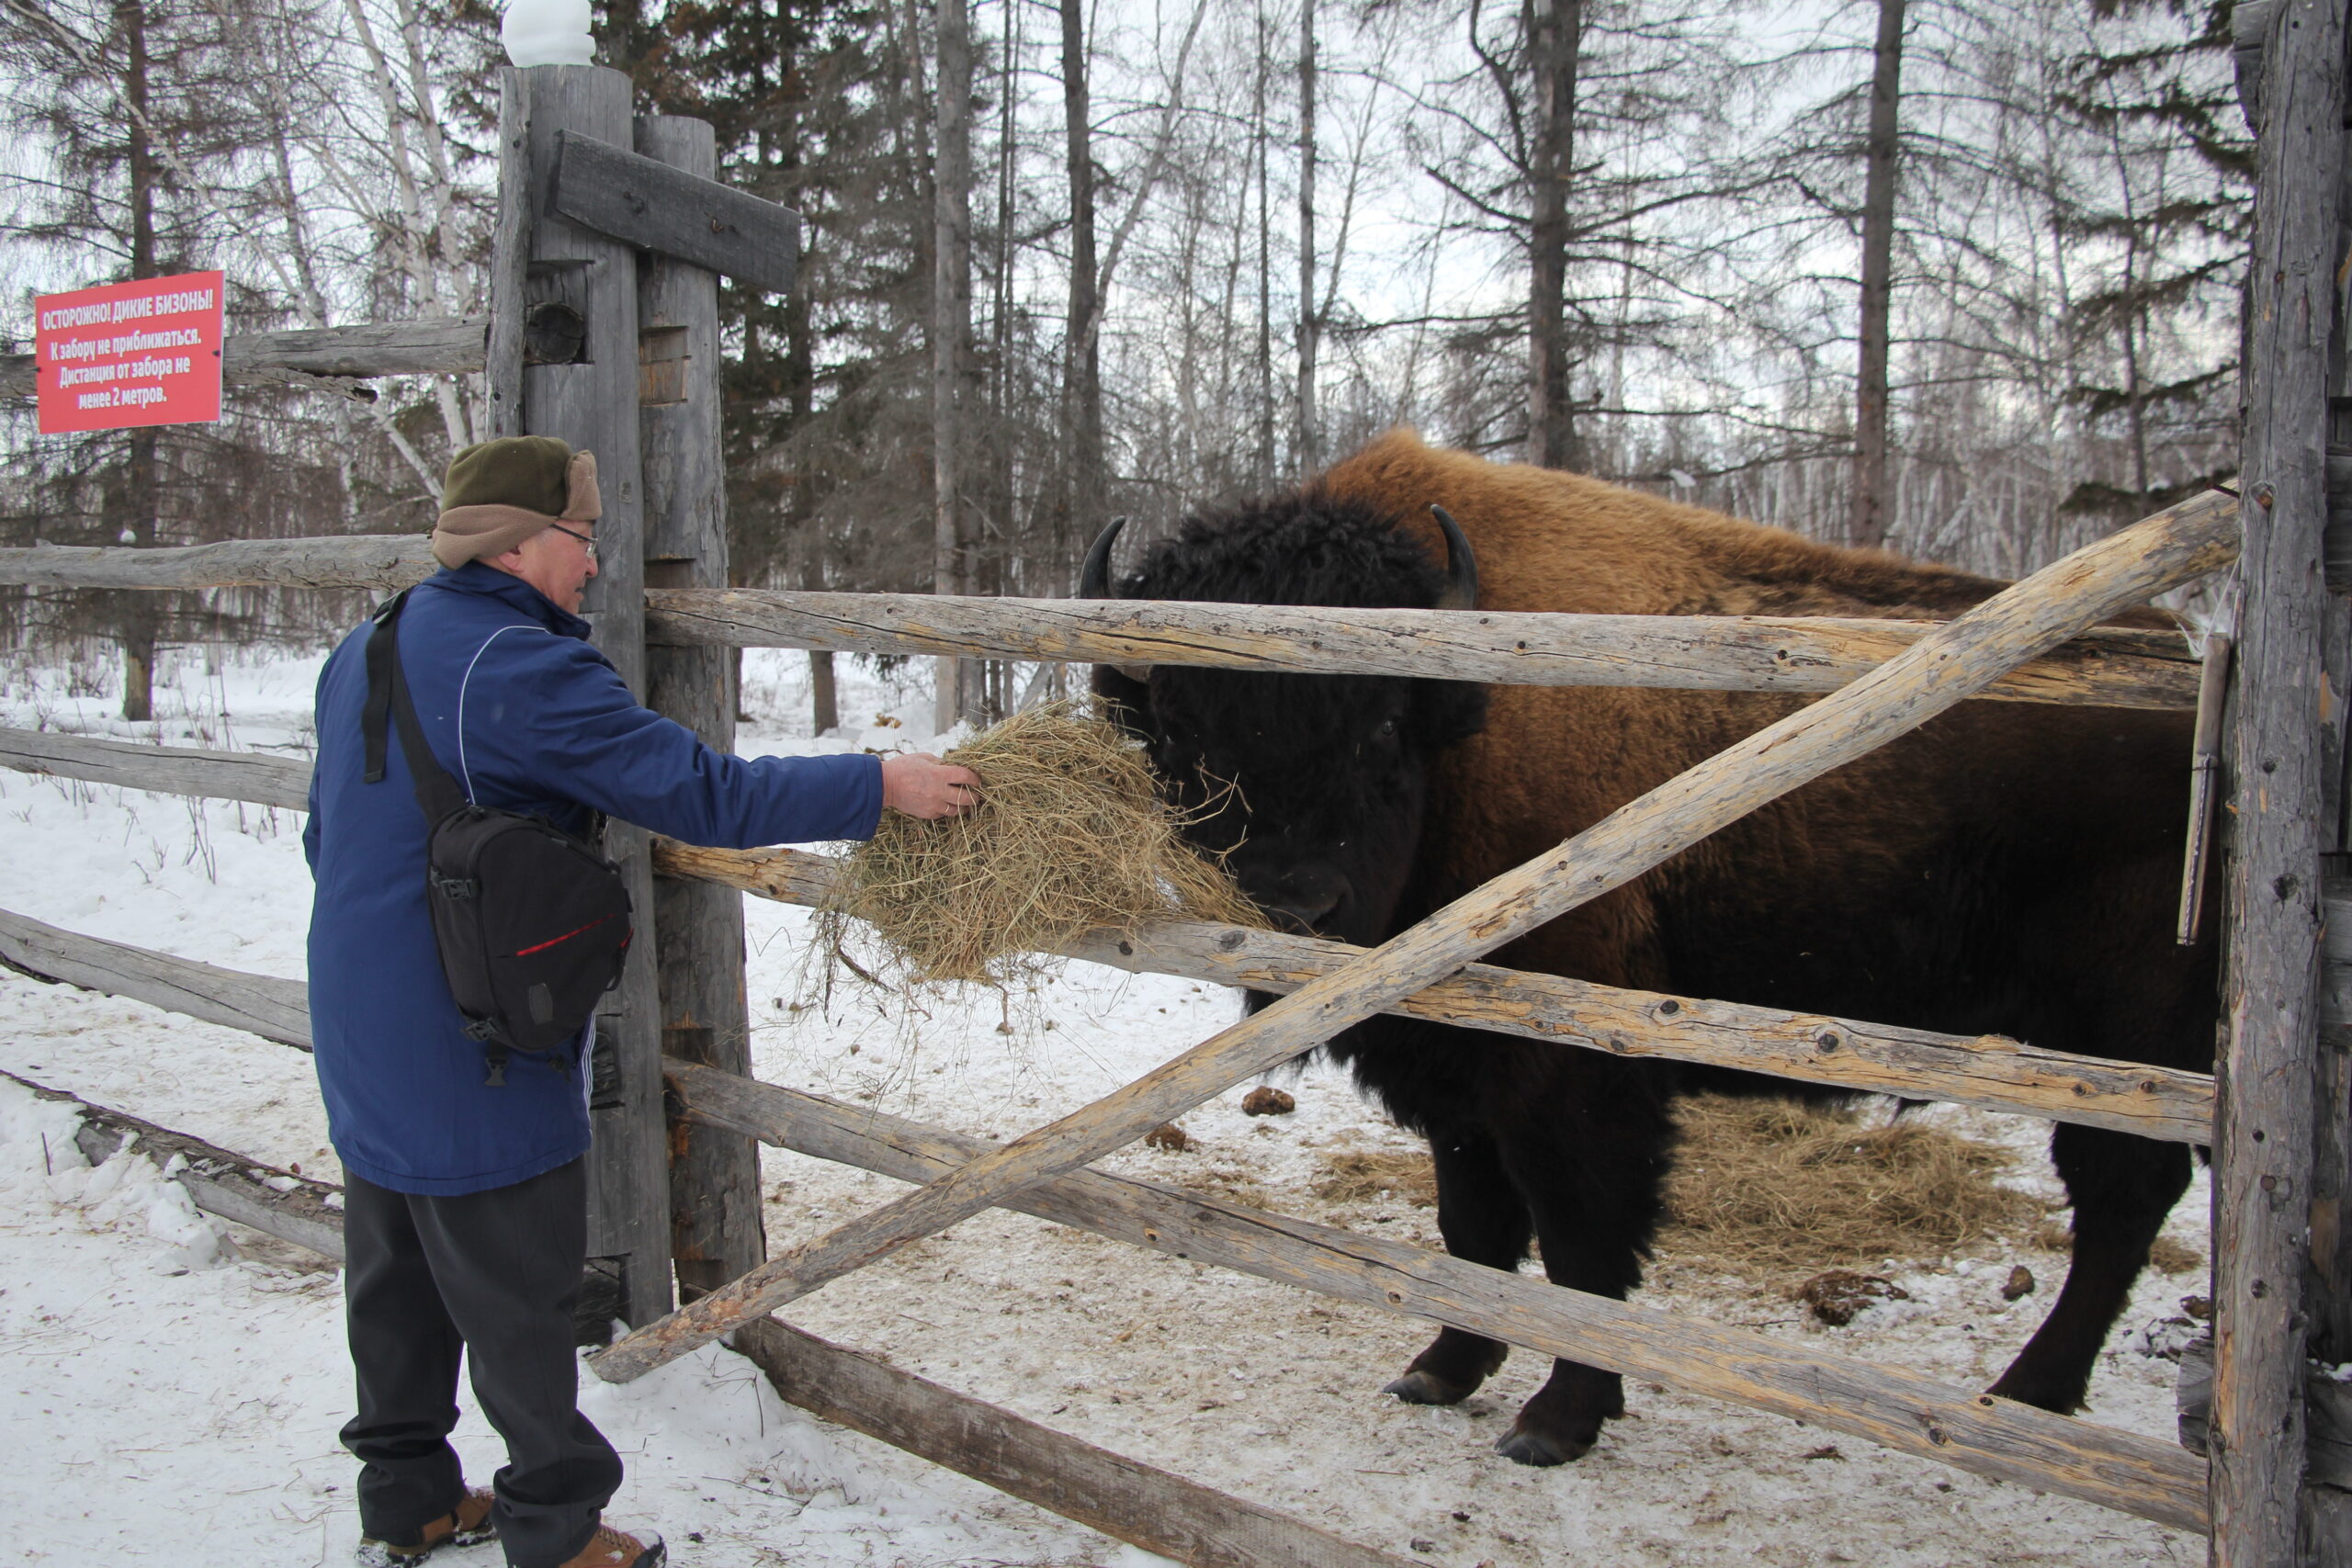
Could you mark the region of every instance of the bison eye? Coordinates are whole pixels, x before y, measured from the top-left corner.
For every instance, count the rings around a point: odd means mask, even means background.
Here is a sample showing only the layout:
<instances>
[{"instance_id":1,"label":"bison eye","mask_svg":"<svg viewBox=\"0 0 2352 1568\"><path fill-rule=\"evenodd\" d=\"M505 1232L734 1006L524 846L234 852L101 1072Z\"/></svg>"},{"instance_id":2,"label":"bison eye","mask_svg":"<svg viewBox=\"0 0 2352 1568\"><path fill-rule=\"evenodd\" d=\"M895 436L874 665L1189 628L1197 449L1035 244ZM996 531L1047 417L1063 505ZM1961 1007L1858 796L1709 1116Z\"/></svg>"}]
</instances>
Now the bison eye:
<instances>
[{"instance_id":1,"label":"bison eye","mask_svg":"<svg viewBox=\"0 0 2352 1568\"><path fill-rule=\"evenodd\" d=\"M1375 737L1384 739L1394 739L1398 733L1399 727L1396 718L1392 717L1382 721L1375 730Z\"/></svg>"}]
</instances>

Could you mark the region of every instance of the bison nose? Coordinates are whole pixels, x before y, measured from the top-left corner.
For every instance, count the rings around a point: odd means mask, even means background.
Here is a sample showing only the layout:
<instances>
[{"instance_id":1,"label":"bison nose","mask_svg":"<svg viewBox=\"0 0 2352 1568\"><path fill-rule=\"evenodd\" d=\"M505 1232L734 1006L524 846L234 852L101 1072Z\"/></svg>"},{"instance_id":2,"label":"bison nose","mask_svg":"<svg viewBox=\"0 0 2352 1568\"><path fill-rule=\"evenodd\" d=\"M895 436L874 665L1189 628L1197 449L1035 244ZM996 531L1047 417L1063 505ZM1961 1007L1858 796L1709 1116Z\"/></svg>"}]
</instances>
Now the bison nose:
<instances>
[{"instance_id":1,"label":"bison nose","mask_svg":"<svg viewBox=\"0 0 2352 1568\"><path fill-rule=\"evenodd\" d=\"M1261 907L1281 922L1304 934L1318 934L1322 923L1340 903L1350 889L1346 879L1335 870L1323 866L1307 866L1288 871L1254 894Z\"/></svg>"}]
</instances>

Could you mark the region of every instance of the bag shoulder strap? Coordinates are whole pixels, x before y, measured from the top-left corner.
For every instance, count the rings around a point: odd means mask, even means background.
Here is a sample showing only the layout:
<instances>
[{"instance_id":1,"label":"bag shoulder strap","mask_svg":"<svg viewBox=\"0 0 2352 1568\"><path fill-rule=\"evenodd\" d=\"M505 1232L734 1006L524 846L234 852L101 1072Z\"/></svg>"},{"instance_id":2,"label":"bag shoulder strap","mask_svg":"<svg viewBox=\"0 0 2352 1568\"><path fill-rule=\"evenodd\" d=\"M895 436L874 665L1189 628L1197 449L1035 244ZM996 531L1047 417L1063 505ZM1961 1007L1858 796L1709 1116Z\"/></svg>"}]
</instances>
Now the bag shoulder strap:
<instances>
[{"instance_id":1,"label":"bag shoulder strap","mask_svg":"<svg viewBox=\"0 0 2352 1568\"><path fill-rule=\"evenodd\" d=\"M411 772L417 801L429 825L436 824L467 804L465 795L430 750L415 712L397 644L398 623L410 593L405 590L379 610L366 652L368 688L363 715L364 783L380 783L386 771L389 717L398 727L402 752Z\"/></svg>"}]
</instances>

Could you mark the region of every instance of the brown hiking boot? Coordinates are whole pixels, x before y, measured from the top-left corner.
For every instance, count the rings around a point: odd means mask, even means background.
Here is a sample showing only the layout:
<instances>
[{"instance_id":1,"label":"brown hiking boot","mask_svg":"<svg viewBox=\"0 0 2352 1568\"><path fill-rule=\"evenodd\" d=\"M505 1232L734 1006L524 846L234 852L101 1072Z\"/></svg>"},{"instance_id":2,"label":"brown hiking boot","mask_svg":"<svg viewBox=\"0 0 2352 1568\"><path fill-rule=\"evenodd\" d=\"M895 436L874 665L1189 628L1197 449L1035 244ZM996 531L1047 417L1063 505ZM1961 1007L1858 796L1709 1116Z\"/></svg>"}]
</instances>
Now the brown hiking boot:
<instances>
[{"instance_id":1,"label":"brown hiking boot","mask_svg":"<svg viewBox=\"0 0 2352 1568\"><path fill-rule=\"evenodd\" d=\"M666 1562L666 1548L659 1534L638 1526L627 1532L610 1524L601 1524L584 1549L563 1563L560 1568L661 1568Z\"/></svg>"},{"instance_id":2,"label":"brown hiking boot","mask_svg":"<svg viewBox=\"0 0 2352 1568\"><path fill-rule=\"evenodd\" d=\"M494 1539L496 1531L491 1516L494 1495L488 1489L469 1489L453 1512L425 1524L413 1541L397 1543L363 1536L356 1557L360 1568L413 1568L444 1546L467 1547Z\"/></svg>"}]
</instances>

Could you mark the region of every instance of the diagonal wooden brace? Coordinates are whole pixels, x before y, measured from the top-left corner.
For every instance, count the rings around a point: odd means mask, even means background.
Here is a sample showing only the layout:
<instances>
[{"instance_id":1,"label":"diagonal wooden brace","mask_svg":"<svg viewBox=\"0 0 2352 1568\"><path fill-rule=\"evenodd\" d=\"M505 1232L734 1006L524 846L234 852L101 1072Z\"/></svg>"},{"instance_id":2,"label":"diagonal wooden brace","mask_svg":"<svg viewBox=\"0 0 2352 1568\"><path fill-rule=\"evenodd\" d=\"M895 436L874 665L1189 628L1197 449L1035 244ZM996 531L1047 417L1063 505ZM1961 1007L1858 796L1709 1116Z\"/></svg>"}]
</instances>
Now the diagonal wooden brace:
<instances>
[{"instance_id":1,"label":"diagonal wooden brace","mask_svg":"<svg viewBox=\"0 0 2352 1568\"><path fill-rule=\"evenodd\" d=\"M2212 492L2178 504L2094 544L2009 588L1845 688L1771 725L1630 803L1548 853L1495 878L1343 968L1317 980L1099 1100L789 1251L616 1342L589 1362L605 1381L628 1382L846 1273L997 1203L1012 1191L1085 1166L1250 1077L1275 1066L1560 915L1621 886L1752 810L1927 722L2012 669L2129 605L2228 564L2239 547L2235 499Z\"/></svg>"}]
</instances>

